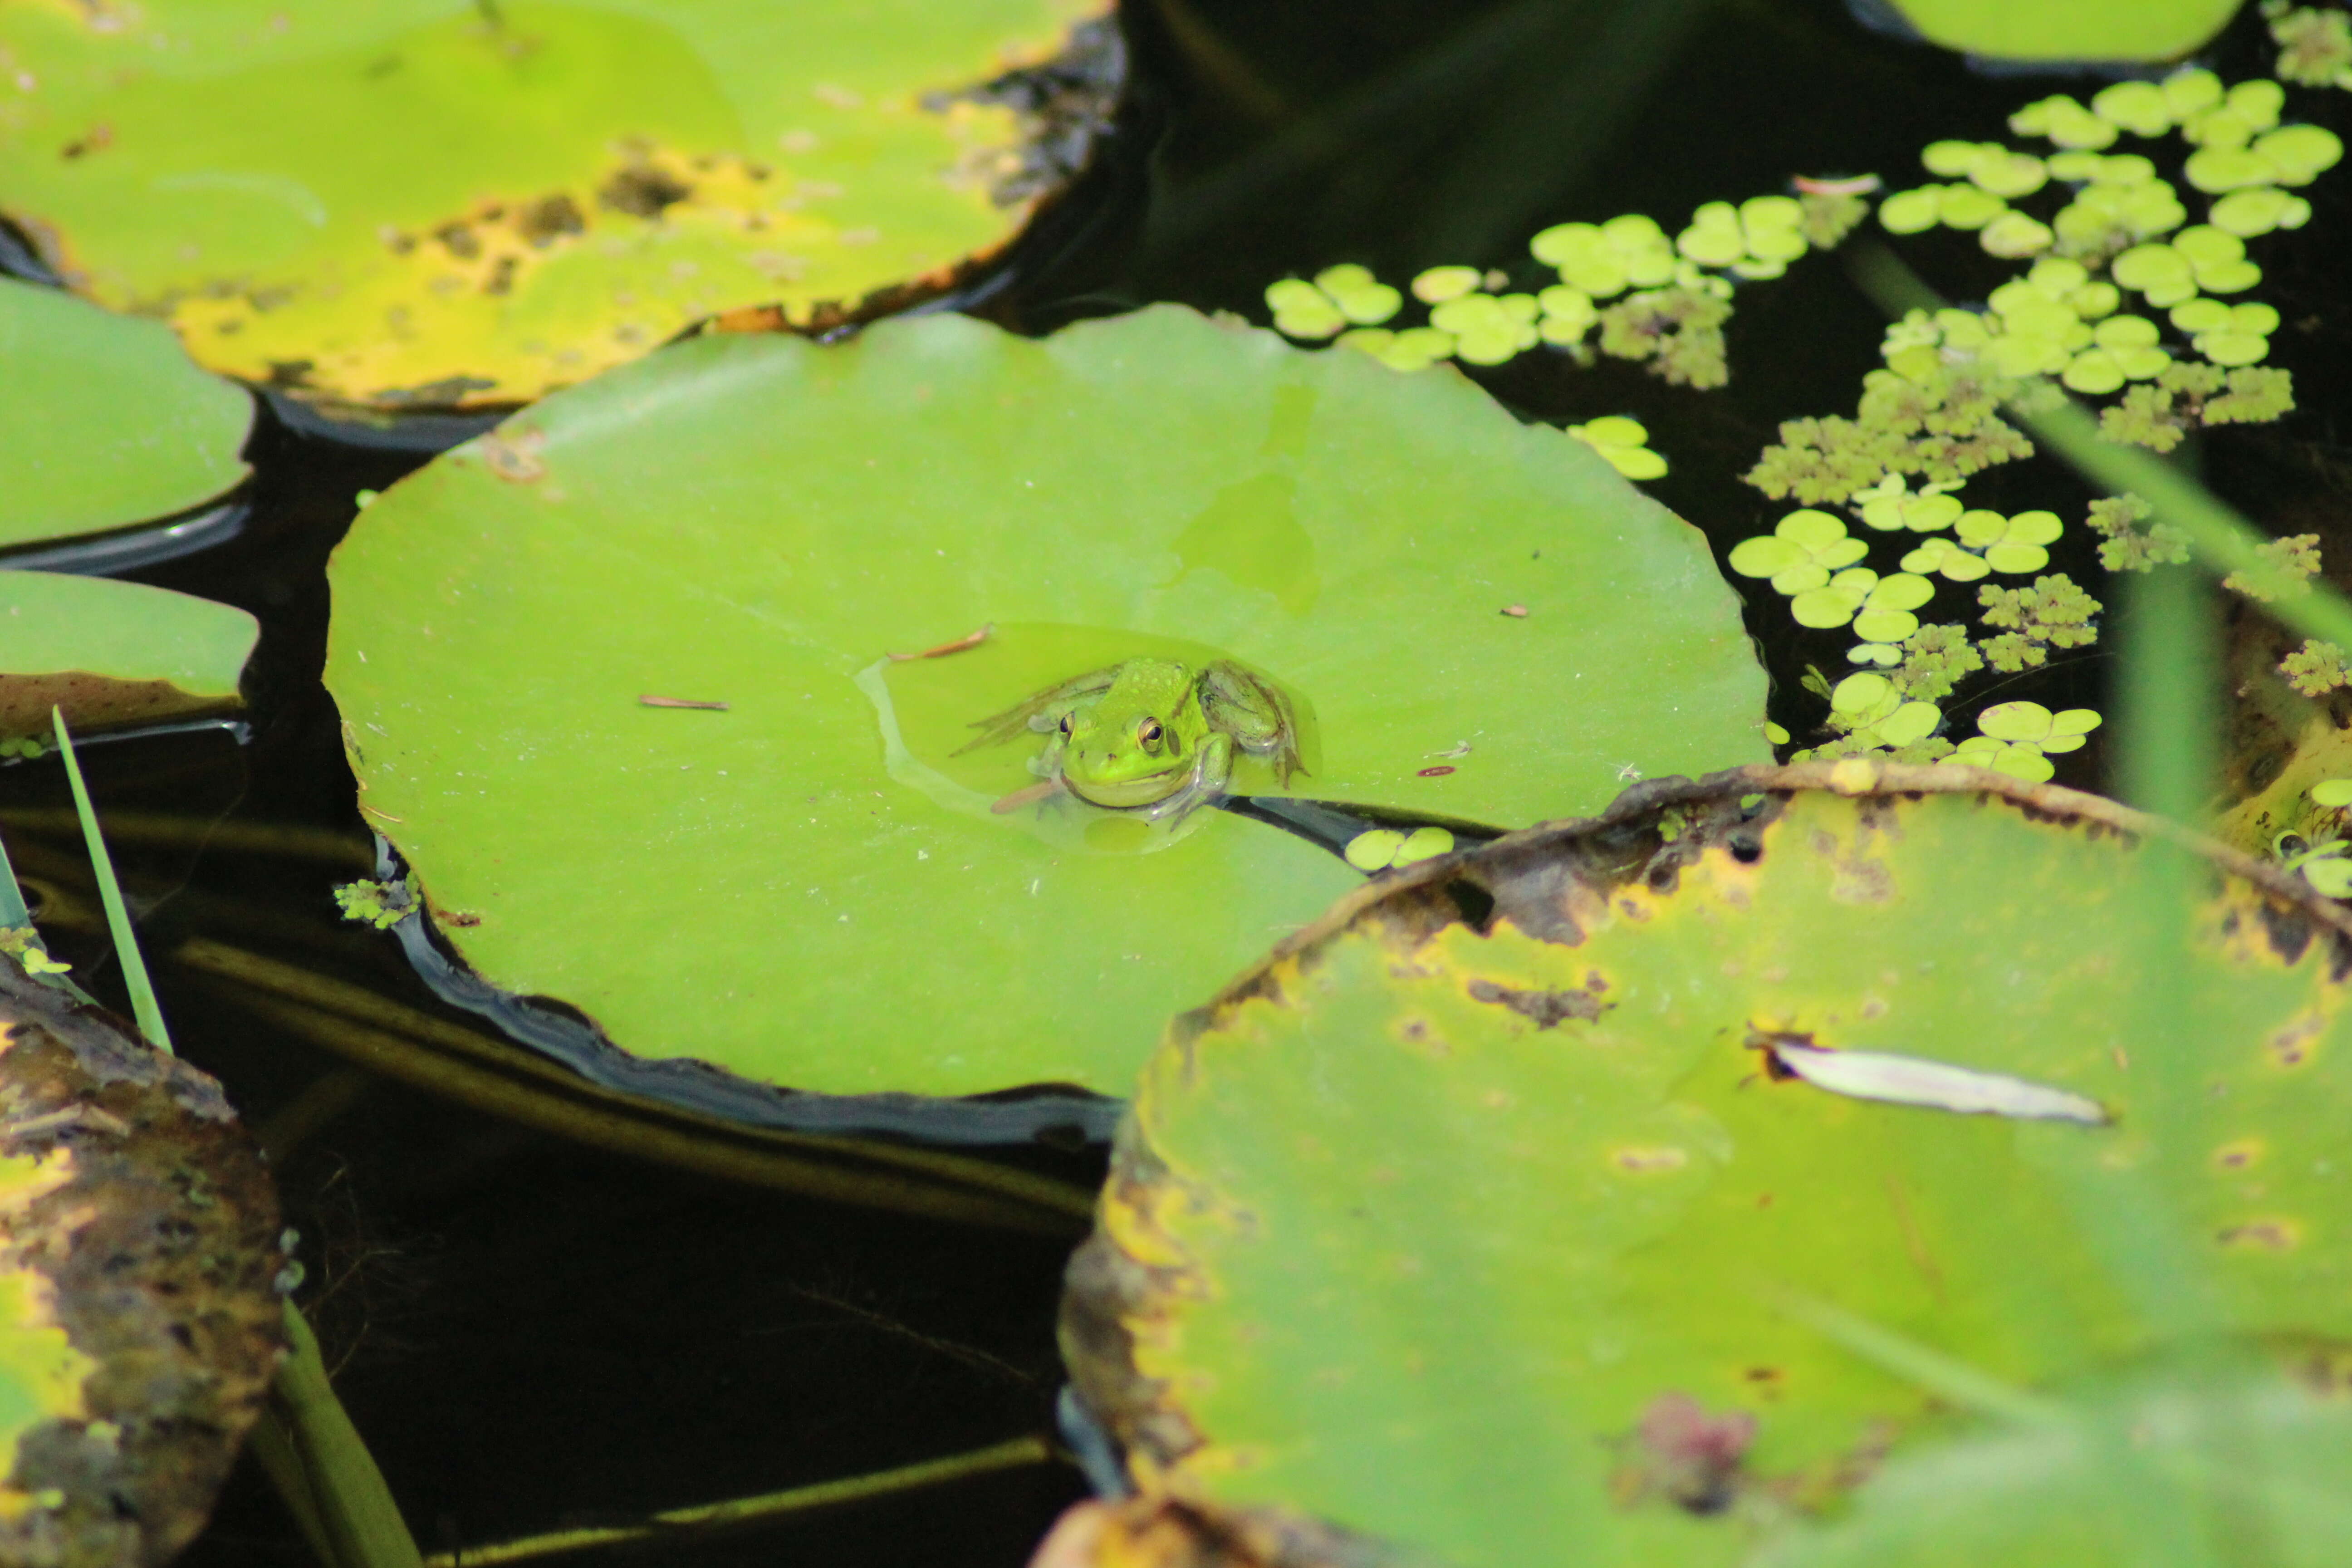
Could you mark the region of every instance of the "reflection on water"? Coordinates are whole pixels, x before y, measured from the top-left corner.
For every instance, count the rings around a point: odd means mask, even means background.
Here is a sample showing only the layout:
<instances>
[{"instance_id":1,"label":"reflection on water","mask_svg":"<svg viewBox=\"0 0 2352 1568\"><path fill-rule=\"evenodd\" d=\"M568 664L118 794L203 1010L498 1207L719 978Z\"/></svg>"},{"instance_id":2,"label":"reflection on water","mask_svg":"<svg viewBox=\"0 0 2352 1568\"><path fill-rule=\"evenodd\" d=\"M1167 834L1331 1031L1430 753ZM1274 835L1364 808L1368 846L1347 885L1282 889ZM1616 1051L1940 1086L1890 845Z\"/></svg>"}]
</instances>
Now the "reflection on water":
<instances>
[{"instance_id":1,"label":"reflection on water","mask_svg":"<svg viewBox=\"0 0 2352 1568\"><path fill-rule=\"evenodd\" d=\"M1144 812L1096 806L1060 790L1000 813L996 808L1006 797L1040 783L1029 764L1044 752L1045 736L1024 731L1003 742L963 752L979 721L1061 682L1137 658L1159 658L1198 669L1232 655L1210 645L1130 631L1051 623L1006 623L975 647L937 658L879 661L858 673L855 683L875 707L889 774L950 811L1030 832L1055 847L1116 854L1150 853L1195 833L1213 814L1193 810L1175 821L1150 819ZM1311 777L1321 754L1312 702L1276 673L1244 665L1278 686L1292 703L1305 776ZM1280 793L1269 762L1240 752L1228 786L1236 793Z\"/></svg>"}]
</instances>

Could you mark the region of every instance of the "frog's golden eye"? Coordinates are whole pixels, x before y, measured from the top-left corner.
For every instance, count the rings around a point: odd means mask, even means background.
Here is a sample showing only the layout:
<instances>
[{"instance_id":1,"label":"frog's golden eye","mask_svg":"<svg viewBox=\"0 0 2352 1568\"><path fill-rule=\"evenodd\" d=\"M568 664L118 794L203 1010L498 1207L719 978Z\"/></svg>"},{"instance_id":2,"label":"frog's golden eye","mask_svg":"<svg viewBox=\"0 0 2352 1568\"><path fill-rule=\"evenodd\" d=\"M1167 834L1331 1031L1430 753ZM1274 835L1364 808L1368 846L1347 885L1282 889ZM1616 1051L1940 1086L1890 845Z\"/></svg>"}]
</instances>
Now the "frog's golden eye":
<instances>
[{"instance_id":1,"label":"frog's golden eye","mask_svg":"<svg viewBox=\"0 0 2352 1568\"><path fill-rule=\"evenodd\" d=\"M1145 746L1155 750L1163 734L1163 727L1156 719L1146 717L1139 722L1136 732L1139 740Z\"/></svg>"},{"instance_id":2,"label":"frog's golden eye","mask_svg":"<svg viewBox=\"0 0 2352 1568\"><path fill-rule=\"evenodd\" d=\"M1060 731L1063 735L1067 736L1072 732L1072 722L1073 715L1069 713L1065 713L1060 720L1058 727Z\"/></svg>"}]
</instances>

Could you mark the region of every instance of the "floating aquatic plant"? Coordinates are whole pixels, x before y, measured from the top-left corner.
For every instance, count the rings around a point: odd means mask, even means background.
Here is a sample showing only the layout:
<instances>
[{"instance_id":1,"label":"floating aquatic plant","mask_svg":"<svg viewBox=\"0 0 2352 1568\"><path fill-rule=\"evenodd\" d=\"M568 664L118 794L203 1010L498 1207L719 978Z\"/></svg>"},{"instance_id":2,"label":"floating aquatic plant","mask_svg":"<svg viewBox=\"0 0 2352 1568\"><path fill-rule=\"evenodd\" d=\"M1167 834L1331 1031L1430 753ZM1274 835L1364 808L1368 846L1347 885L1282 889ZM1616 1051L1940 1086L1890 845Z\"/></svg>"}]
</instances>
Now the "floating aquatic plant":
<instances>
[{"instance_id":1,"label":"floating aquatic plant","mask_svg":"<svg viewBox=\"0 0 2352 1568\"><path fill-rule=\"evenodd\" d=\"M2055 774L2048 756L2081 749L2088 733L2102 722L2101 714L2084 707L2055 712L2032 701L2016 700L1989 706L1978 715L1979 734L1958 742L1952 755L1953 762L1990 767L2032 782L2045 782Z\"/></svg>"},{"instance_id":2,"label":"floating aquatic plant","mask_svg":"<svg viewBox=\"0 0 2352 1568\"><path fill-rule=\"evenodd\" d=\"M2282 0L2265 0L2263 9L2273 41L2281 47L2275 68L2280 78L2305 87L2334 86L2352 91L2352 19L2343 10L2332 7L2291 7Z\"/></svg>"},{"instance_id":3,"label":"floating aquatic plant","mask_svg":"<svg viewBox=\"0 0 2352 1568\"><path fill-rule=\"evenodd\" d=\"M1866 213L1875 181L1797 181L1798 193L1703 204L1675 235L1642 213L1554 225L1532 237L1529 254L1557 274L1558 281L1533 291L1511 290L1509 274L1456 263L1427 268L1410 280L1410 296L1430 308L1425 326L1389 326L1404 296L1359 267L1345 265L1270 285L1265 296L1277 331L1303 342L1329 340L1365 352L1398 371L1413 372L1449 357L1472 365L1495 366L1544 344L1588 360L1593 352L1646 363L1668 384L1704 388L1724 384L1728 375L1723 333L1736 283L1777 278L1811 249L1834 246Z\"/></svg>"},{"instance_id":4,"label":"floating aquatic plant","mask_svg":"<svg viewBox=\"0 0 2352 1568\"><path fill-rule=\"evenodd\" d=\"M1667 459L1648 447L1649 433L1637 420L1622 416L1609 416L1565 427L1565 433L1592 447L1626 478L1639 481L1663 478L1668 470Z\"/></svg>"},{"instance_id":5,"label":"floating aquatic plant","mask_svg":"<svg viewBox=\"0 0 2352 1568\"><path fill-rule=\"evenodd\" d=\"M2030 588L2009 589L1988 584L1979 590L1985 625L2002 629L2003 635L1985 639L1980 646L1985 660L1996 670L2011 673L2045 663L2048 648L2083 647L2096 640L2096 630L2090 623L2104 606L2063 574L2039 577Z\"/></svg>"},{"instance_id":6,"label":"floating aquatic plant","mask_svg":"<svg viewBox=\"0 0 2352 1568\"><path fill-rule=\"evenodd\" d=\"M2347 652L2337 645L2315 639L2306 639L2299 647L2286 655L2278 667L2295 690L2306 697L2317 700L2334 690L2352 685L2352 664L2347 664ZM2323 802L2339 805L2348 802Z\"/></svg>"}]
</instances>

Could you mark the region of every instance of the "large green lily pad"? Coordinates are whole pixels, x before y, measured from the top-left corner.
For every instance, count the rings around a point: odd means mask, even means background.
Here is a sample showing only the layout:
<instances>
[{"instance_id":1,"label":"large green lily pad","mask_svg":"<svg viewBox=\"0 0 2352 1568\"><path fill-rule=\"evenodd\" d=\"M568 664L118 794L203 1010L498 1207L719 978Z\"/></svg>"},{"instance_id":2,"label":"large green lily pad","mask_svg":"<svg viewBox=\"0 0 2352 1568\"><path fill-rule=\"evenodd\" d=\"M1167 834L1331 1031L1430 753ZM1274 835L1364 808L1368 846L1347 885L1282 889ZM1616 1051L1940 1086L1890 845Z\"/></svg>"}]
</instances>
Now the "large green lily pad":
<instances>
[{"instance_id":1,"label":"large green lily pad","mask_svg":"<svg viewBox=\"0 0 2352 1568\"><path fill-rule=\"evenodd\" d=\"M257 619L239 608L146 584L46 572L0 571L0 742L50 735L52 706L61 708L73 730L151 722L219 711L241 705L239 679L259 635Z\"/></svg>"},{"instance_id":2,"label":"large green lily pad","mask_svg":"<svg viewBox=\"0 0 2352 1568\"><path fill-rule=\"evenodd\" d=\"M1894 6L1930 40L1944 47L1998 58L2059 61L2098 60L2162 61L2182 57L2210 40L2240 8L2240 0L2066 0L2059 5L2042 0L1890 0Z\"/></svg>"},{"instance_id":3,"label":"large green lily pad","mask_svg":"<svg viewBox=\"0 0 2352 1568\"><path fill-rule=\"evenodd\" d=\"M0 278L0 356L12 389L0 402L0 548L73 537L172 516L216 499L241 482L248 472L239 454L254 416L251 395L195 367L163 325L120 318L57 289Z\"/></svg>"},{"instance_id":4,"label":"large green lily pad","mask_svg":"<svg viewBox=\"0 0 2352 1568\"><path fill-rule=\"evenodd\" d=\"M1009 68L1051 58L1090 0L956 0L884 17L864 4L774 5L757 0L647 0L602 5L439 0L289 6L277 0L110 0L98 5L24 4L0 11L0 54L38 90L15 91L0 130L0 205L77 290L111 308L165 315L204 365L352 403L454 405L520 401L645 352L699 317L772 302L800 321L902 283L940 287L967 258L1003 244L1053 179L1027 167L1024 128L1011 109L963 96Z\"/></svg>"},{"instance_id":5,"label":"large green lily pad","mask_svg":"<svg viewBox=\"0 0 2352 1568\"><path fill-rule=\"evenodd\" d=\"M2187 1288L2210 1297L2202 1331L2271 1346L2342 1346L2352 1334L2352 1240L2341 1132L2352 1114L2346 1003L2352 921L2290 880L2224 854L2225 889L2170 945L2132 944L2160 887L2135 817L2106 803L1964 768L1878 768L1861 762L1644 786L1598 822L1535 831L1372 888L1171 1030L1124 1122L1097 1236L1073 1263L1064 1339L1079 1387L1123 1440L1146 1493L1276 1521L1297 1516L1465 1568L1555 1563L1727 1564L1836 1503L1886 1460L1926 1449L1968 1425L1948 1392L1874 1352L1857 1323L2034 1399L2179 1352L2156 1313L2186 1310L2118 1261L2133 1202L2178 1224ZM2163 1028L2141 1027L2139 996L2176 987ZM2031 1560L2086 1568L2127 1559L2089 1551Z\"/></svg>"},{"instance_id":6,"label":"large green lily pad","mask_svg":"<svg viewBox=\"0 0 2352 1568\"><path fill-rule=\"evenodd\" d=\"M1278 683L1301 711L1308 755L1296 794L1510 825L1597 807L1627 767L1667 773L1761 753L1762 676L1702 539L1559 431L1522 425L1455 374L1399 378L1362 356L1301 353L1265 333L1165 307L1028 342L959 316L892 321L837 346L769 336L697 339L551 399L405 479L366 510L335 558L328 682L342 710L364 809L409 858L458 952L498 986L563 998L640 1057L698 1057L760 1081L833 1093L963 1095L1049 1082L1122 1095L1167 1014L1197 999L1357 879L1340 861L1265 825L1204 808L1171 833L1067 802L993 814L992 803L1030 783L1034 738L956 756L976 721L1048 684L1139 654L1236 659ZM889 661L987 628L977 646L924 659ZM726 712L645 705L643 699L726 702ZM1251 763L1235 787L1272 792L1271 774Z\"/></svg>"},{"instance_id":7,"label":"large green lily pad","mask_svg":"<svg viewBox=\"0 0 2352 1568\"><path fill-rule=\"evenodd\" d=\"M0 1558L14 1563L163 1563L198 1531L265 1397L281 1345L278 1277L283 1265L276 1195L260 1154L211 1078L150 1047L118 1020L28 978L13 959L0 955L0 1089L6 1109L0 1155Z\"/></svg>"}]
</instances>

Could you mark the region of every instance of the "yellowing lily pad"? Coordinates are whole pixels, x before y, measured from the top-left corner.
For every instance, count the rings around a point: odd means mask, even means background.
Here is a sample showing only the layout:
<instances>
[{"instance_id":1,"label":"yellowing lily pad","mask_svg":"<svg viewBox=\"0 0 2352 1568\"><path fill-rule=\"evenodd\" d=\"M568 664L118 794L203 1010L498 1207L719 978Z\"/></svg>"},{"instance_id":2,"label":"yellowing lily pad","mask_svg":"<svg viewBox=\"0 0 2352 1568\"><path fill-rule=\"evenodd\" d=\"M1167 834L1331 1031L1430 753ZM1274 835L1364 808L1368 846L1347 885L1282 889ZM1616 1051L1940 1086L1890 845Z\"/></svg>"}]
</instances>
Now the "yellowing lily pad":
<instances>
[{"instance_id":1,"label":"yellowing lily pad","mask_svg":"<svg viewBox=\"0 0 2352 1568\"><path fill-rule=\"evenodd\" d=\"M1160 1025L1360 879L1336 852L1210 806L1172 826L1028 791L1042 734L966 749L978 722L1042 689L1134 658L1235 662L1277 687L1295 709L1306 766L1287 793L1430 817L1514 824L1597 808L1627 766L1659 774L1761 753L1762 676L1702 539L1576 440L1517 421L1455 374L1399 378L1363 356L1309 353L1165 306L1029 342L959 316L898 319L833 346L772 335L698 338L551 399L406 479L365 510L335 558L327 680L342 711L365 812L409 859L450 943L495 986L562 998L637 1057L702 1058L759 1082L835 1095L971 1095L1045 1083L1122 1095ZM1283 794L1271 766L1244 760L1232 787L1260 798Z\"/></svg>"},{"instance_id":2,"label":"yellowing lily pad","mask_svg":"<svg viewBox=\"0 0 2352 1568\"><path fill-rule=\"evenodd\" d=\"M1869 1503L1873 1476L1932 1473L1990 1507L2058 1505L2016 1472L1909 1462L1983 1430L1988 1407L2084 1441L2074 1399L2087 1384L2152 1376L2170 1408L2229 1363L2313 1375L2339 1397L2352 1330L2352 1234L2341 1129L2352 1119L2351 927L2327 901L2241 857L2193 862L2194 918L2154 919L2174 881L2147 821L2105 802L1966 770L1852 763L1640 785L1599 822L1536 830L1397 879L1328 917L1170 1030L1123 1123L1097 1234L1072 1263L1063 1339L1081 1393L1125 1445L1141 1491L1276 1532L1304 1518L1358 1549L1282 1561L1505 1565L1993 1561L1899 1535L1904 1506ZM2038 1474L2087 1518L2017 1559L2073 1568L2150 1560L2128 1548L2137 1497L2095 1452L2046 1455ZM2278 1495L2260 1500L2284 1563L2336 1561L2352 1535ZM1856 1491L1875 1552L1834 1552L1807 1526L1838 1519ZM2132 1435L2130 1447L2179 1444L2177 1415ZM2183 1472L2168 1460L2174 1492L2248 1472Z\"/></svg>"},{"instance_id":3,"label":"yellowing lily pad","mask_svg":"<svg viewBox=\"0 0 2352 1568\"><path fill-rule=\"evenodd\" d=\"M75 537L170 517L219 498L241 482L248 472L239 454L254 416L251 395L194 367L164 326L117 317L55 289L0 278L0 360L10 387L0 398L0 548Z\"/></svg>"},{"instance_id":4,"label":"yellowing lily pad","mask_svg":"<svg viewBox=\"0 0 2352 1568\"><path fill-rule=\"evenodd\" d=\"M280 1344L278 1217L275 1194L261 1158L212 1079L148 1047L113 1018L27 978L14 960L0 956L0 1077L7 1109L0 1162L0 1559L12 1563L165 1563L199 1530L268 1388Z\"/></svg>"},{"instance_id":5,"label":"yellowing lily pad","mask_svg":"<svg viewBox=\"0 0 2352 1568\"><path fill-rule=\"evenodd\" d=\"M61 707L74 730L139 723L219 711L240 706L239 679L258 636L258 623L243 609L137 583L42 572L0 571L0 741L50 735L52 706Z\"/></svg>"},{"instance_id":6,"label":"yellowing lily pad","mask_svg":"<svg viewBox=\"0 0 2352 1568\"><path fill-rule=\"evenodd\" d=\"M684 0L614 5L392 0L385 5L287 6L271 0L143 0L137 7L16 5L0 13L0 53L35 89L13 90L0 130L0 205L79 292L113 309L165 316L205 366L346 404L453 405L521 401L646 352L701 317L772 303L795 321L849 309L886 288L941 288L969 258L1004 244L1059 172L1037 167L1021 118L983 90L1001 73L1055 57L1091 0L956 0L886 21L866 5Z\"/></svg>"}]
</instances>

